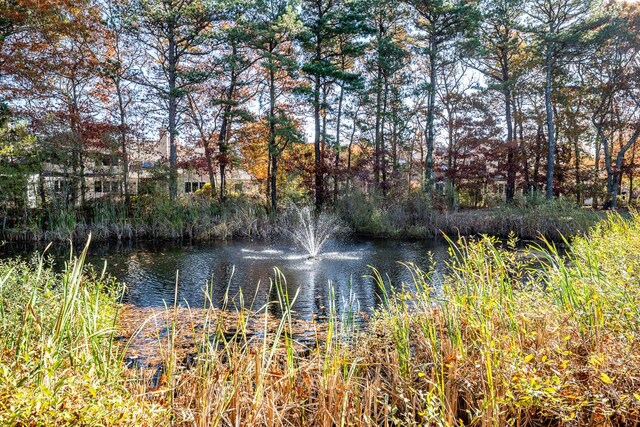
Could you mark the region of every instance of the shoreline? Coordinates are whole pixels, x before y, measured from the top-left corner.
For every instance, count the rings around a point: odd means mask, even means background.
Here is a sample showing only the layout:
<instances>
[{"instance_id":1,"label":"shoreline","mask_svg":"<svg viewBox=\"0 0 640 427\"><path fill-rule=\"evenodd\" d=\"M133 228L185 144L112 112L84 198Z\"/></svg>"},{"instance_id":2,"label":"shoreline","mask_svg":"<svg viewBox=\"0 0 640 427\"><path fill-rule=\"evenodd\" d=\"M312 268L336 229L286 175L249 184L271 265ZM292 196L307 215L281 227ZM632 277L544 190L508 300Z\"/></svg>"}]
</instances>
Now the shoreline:
<instances>
[{"instance_id":1,"label":"shoreline","mask_svg":"<svg viewBox=\"0 0 640 427\"><path fill-rule=\"evenodd\" d=\"M348 229L346 233L357 237L408 240L424 240L449 236L467 237L485 235L507 238L512 234L520 240L537 240L542 236L550 240L559 242L577 235L584 234L598 221L607 217L607 212L585 210L581 218L576 218L575 212L569 212L565 215L536 215L536 209L507 211L496 209L479 209L454 212L434 213L430 222L422 224L412 224L400 229L388 223L386 228L373 230L350 224L348 219L344 221ZM12 243L65 242L84 243L91 233L93 242L122 242L181 241L197 243L248 239L268 241L279 234L277 222L269 218L259 218L249 221L250 226L246 225L247 220L236 216L224 222L214 223L214 217L202 219L211 226L188 224L178 229L154 227L143 224L136 226L129 222L106 224L77 224L72 231L10 230L0 234L0 241Z\"/></svg>"}]
</instances>

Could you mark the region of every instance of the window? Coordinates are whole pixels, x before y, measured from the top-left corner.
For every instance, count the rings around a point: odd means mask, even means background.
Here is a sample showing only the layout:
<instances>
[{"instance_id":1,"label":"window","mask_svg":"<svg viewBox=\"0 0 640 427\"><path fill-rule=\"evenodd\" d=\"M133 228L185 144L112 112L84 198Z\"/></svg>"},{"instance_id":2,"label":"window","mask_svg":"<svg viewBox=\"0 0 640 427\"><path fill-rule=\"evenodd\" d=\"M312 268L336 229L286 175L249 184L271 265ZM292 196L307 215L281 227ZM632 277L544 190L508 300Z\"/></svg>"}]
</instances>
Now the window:
<instances>
[{"instance_id":1,"label":"window","mask_svg":"<svg viewBox=\"0 0 640 427\"><path fill-rule=\"evenodd\" d=\"M94 180L94 193L115 193L119 192L120 186L119 181L99 180Z\"/></svg>"},{"instance_id":2,"label":"window","mask_svg":"<svg viewBox=\"0 0 640 427\"><path fill-rule=\"evenodd\" d=\"M206 182L191 182L187 181L186 183L185 181L185 193L193 193L204 187L205 183Z\"/></svg>"},{"instance_id":3,"label":"window","mask_svg":"<svg viewBox=\"0 0 640 427\"><path fill-rule=\"evenodd\" d=\"M71 186L70 187L70 182L65 180L55 180L53 181L52 182L52 188L54 192L59 193L65 192L69 190Z\"/></svg>"},{"instance_id":4,"label":"window","mask_svg":"<svg viewBox=\"0 0 640 427\"><path fill-rule=\"evenodd\" d=\"M117 166L118 162L117 163L117 159L108 156L104 156L102 159L102 165L105 166Z\"/></svg>"}]
</instances>

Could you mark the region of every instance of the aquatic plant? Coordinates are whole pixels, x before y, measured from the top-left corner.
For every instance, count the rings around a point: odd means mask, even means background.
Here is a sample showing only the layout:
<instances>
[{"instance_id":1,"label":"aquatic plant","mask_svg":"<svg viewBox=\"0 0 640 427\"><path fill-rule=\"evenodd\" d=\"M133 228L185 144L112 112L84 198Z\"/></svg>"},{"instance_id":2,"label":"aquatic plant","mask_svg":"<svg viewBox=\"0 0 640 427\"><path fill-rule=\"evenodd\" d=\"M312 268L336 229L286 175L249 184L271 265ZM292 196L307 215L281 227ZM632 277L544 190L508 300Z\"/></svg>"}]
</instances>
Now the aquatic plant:
<instances>
[{"instance_id":1,"label":"aquatic plant","mask_svg":"<svg viewBox=\"0 0 640 427\"><path fill-rule=\"evenodd\" d=\"M562 236L569 237L585 233L599 221L605 217L606 213L578 207L575 203L566 199L524 203L517 205L502 205L497 207L480 209L456 210L439 209L433 205L431 198L422 191L395 194L386 198L374 192L366 193L354 190L349 196L340 200L337 207L338 214L356 233L378 237L429 238L444 234L454 236L460 235L465 236L485 234L494 236L507 237L511 232L521 239L533 240L543 236L551 240L562 241Z\"/></svg>"},{"instance_id":2,"label":"aquatic plant","mask_svg":"<svg viewBox=\"0 0 640 427\"><path fill-rule=\"evenodd\" d=\"M166 408L144 399L136 399L134 390L124 388L130 382L122 361L123 349L117 344L116 321L121 307L116 302L120 288L115 281L84 267L87 247L76 258L70 258L64 273L54 273L43 257L30 261L0 261L0 425L7 426L55 425L60 426L80 425L93 426L113 425L132 426L153 426L166 417Z\"/></svg>"},{"instance_id":3,"label":"aquatic plant","mask_svg":"<svg viewBox=\"0 0 640 427\"><path fill-rule=\"evenodd\" d=\"M562 254L548 241L516 251L514 239L505 244L487 236L452 242L448 272L437 287L430 273L409 265L413 283L384 284L384 272L375 273L385 304L363 329L352 323L350 313L341 316L331 304L327 323L303 322L294 319L295 295L289 295L283 274L275 270L270 288L271 303L246 311L243 294L226 296L231 311L173 306L156 311L140 331L141 341L157 343L156 360L147 371L142 361L131 371L113 364L128 348L117 345L111 330L101 321L90 321L103 315L112 322L114 312L86 303L102 293L92 292L90 276L75 274L72 264L65 277L80 279L79 291L69 280L66 292L57 292L52 274L44 265L41 272L11 262L0 265L2 332L0 336L0 382L9 386L0 388L0 420L5 424L61 424L77 415L75 402L86 403L94 386L97 394L90 412L82 412L83 420L101 420L102 424L126 424L146 409L150 415L139 423L185 426L368 426L637 425L640 420L640 350L638 346L640 317L640 215L634 214L628 220L614 214L593 229L588 237L576 237ZM30 293L21 293L23 278L41 276L32 305ZM123 318L140 320L140 312L125 311L118 324L124 329ZM51 395L38 384L64 384ZM50 402L54 395L56 404L25 404L26 395L38 402ZM122 334L135 340L138 323Z\"/></svg>"}]
</instances>

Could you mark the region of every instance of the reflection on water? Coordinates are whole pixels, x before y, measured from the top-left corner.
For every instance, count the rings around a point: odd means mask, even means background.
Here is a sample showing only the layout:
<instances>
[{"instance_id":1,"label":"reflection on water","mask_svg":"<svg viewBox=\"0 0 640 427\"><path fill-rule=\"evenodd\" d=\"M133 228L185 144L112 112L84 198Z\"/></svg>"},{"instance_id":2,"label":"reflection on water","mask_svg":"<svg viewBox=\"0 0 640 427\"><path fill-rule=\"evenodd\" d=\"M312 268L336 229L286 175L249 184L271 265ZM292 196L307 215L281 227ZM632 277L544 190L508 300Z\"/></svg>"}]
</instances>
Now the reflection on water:
<instances>
[{"instance_id":1,"label":"reflection on water","mask_svg":"<svg viewBox=\"0 0 640 427\"><path fill-rule=\"evenodd\" d=\"M299 292L294 308L299 318L308 319L313 315L324 316L328 314L332 287L335 295L336 310L340 313L348 309L370 313L380 302L380 291L370 276L372 267L376 268L396 286L406 284L410 287L411 273L399 262L411 262L425 269L430 268L430 252L440 268L447 255L447 245L440 241L414 242L387 240L338 239L328 241L317 259L309 259L305 252L287 243L269 243L241 241L187 245L172 243L134 243L115 245L93 245L88 261L101 269L106 260L107 270L127 284L125 301L141 307L160 307L173 304L177 271L178 291L178 303L182 306L203 307L206 292L215 306L222 307L225 295L229 296L228 306L261 309L267 302L276 300L277 296L270 288L270 281L274 276L274 267L279 268L286 278L286 288L291 297ZM10 255L5 246L3 255ZM57 255L65 257L59 248Z\"/></svg>"}]
</instances>

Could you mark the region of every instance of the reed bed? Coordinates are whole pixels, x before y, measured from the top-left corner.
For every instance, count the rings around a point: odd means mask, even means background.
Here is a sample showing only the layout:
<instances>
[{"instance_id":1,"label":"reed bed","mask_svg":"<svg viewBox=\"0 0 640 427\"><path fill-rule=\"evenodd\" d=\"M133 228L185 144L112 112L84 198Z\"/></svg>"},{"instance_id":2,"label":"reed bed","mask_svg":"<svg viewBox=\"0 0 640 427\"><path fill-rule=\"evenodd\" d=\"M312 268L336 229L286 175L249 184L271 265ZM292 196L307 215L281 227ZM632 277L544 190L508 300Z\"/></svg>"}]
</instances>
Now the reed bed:
<instances>
[{"instance_id":1,"label":"reed bed","mask_svg":"<svg viewBox=\"0 0 640 427\"><path fill-rule=\"evenodd\" d=\"M116 321L120 307L116 302L117 283L84 267L86 248L79 256L70 260L64 274L55 274L42 258L29 261L0 261L0 426L117 425L159 426L167 418L166 409L152 402L137 398L138 386L132 382L122 363L122 349L117 347Z\"/></svg>"},{"instance_id":2,"label":"reed bed","mask_svg":"<svg viewBox=\"0 0 640 427\"><path fill-rule=\"evenodd\" d=\"M223 240L233 238L264 238L274 233L276 228L263 205L256 201L242 198L232 199L223 204L205 197L186 197L174 203L163 197L154 198L142 196L132 200L130 207L121 202L109 200L96 201L83 209L70 207L56 207L40 211L33 211L28 223L18 223L0 231L0 237L9 241L18 241L63 242L71 240L78 242L85 242L91 234L93 241L145 239L158 239Z\"/></svg>"},{"instance_id":3,"label":"reed bed","mask_svg":"<svg viewBox=\"0 0 640 427\"><path fill-rule=\"evenodd\" d=\"M422 191L394 197L382 198L377 194L366 195L355 191L351 196L340 201L336 209L341 218L358 234L381 237L425 239L445 235L475 236L485 234L493 236L506 237L513 232L519 239L534 240L542 236L553 241L562 241L564 236L584 235L599 221L606 217L606 213L577 207L574 202L563 199L556 199L552 201L540 200L536 197L521 200L519 204L507 205L490 208L454 210L443 209L433 205L434 201Z\"/></svg>"},{"instance_id":4,"label":"reed bed","mask_svg":"<svg viewBox=\"0 0 640 427\"><path fill-rule=\"evenodd\" d=\"M65 242L71 239L77 242L85 242L90 234L94 241L146 239L186 239L198 241L223 240L235 238L267 239L277 236L285 223L291 221L291 208L274 215L269 213L261 200L244 197L234 197L223 203L201 196L186 197L173 204L163 197L140 196L133 199L130 205L110 200L96 201L82 209L57 206L44 210L33 210L27 223L16 223L0 230L0 238L11 241ZM383 198L375 194L370 195L354 192L350 197L344 199L324 214L340 217L343 230L364 235L419 239L436 237L442 234L467 236L485 234L504 237L514 232L520 239L536 239L541 235L552 240L561 241L563 236L572 236L585 233L607 214L579 207L566 200L543 201L537 200L497 208L450 211L433 207L433 201L422 191L396 197Z\"/></svg>"},{"instance_id":5,"label":"reed bed","mask_svg":"<svg viewBox=\"0 0 640 427\"><path fill-rule=\"evenodd\" d=\"M175 305L153 314L122 343L134 344L133 337L146 337L157 345L156 360L123 366L127 345L115 345L112 329L102 327L84 332L85 324L100 324L86 313L106 313L108 326L113 318L109 311L92 309L46 318L44 313L70 313L58 307L83 307L85 302L61 304L54 301L77 301L69 296L47 302L46 291L32 303L25 297L10 316L3 302L3 327L10 333L2 335L3 381L14 381L10 393L0 394L0 420L40 417L51 412L34 405L18 412L11 396L31 393L52 400L35 385L50 372L39 365L54 366L54 378L62 372L82 384L80 372L88 372L101 387L98 402L118 400L115 411L128 414L120 424L136 425L138 413L146 413L140 424L193 426L444 426L637 425L640 421L640 350L638 330L640 323L640 214L626 219L613 214L592 229L588 236L573 239L562 254L548 241L516 251L515 238L506 244L487 237L452 242L448 274L437 279L412 265L413 283L386 285L383 274L372 272L384 295L384 306L367 324L352 323L350 313L339 314L333 305L326 323L295 321L295 295L287 295L282 273L274 272L272 305L251 312L240 308L233 313L208 306L197 311ZM61 295L87 295L78 301L107 301L81 279L80 284ZM76 382L63 388L69 401L91 396ZM41 342L53 342L59 362L51 365ZM21 334L12 332L16 325L29 325L26 348ZM61 340L55 324L74 323ZM6 285L16 274L4 272L3 292L16 287ZM65 406L56 406L55 416L75 414ZM25 360L22 348L37 349ZM9 268L30 276L34 271ZM28 373L24 382L15 372Z\"/></svg>"}]
</instances>

